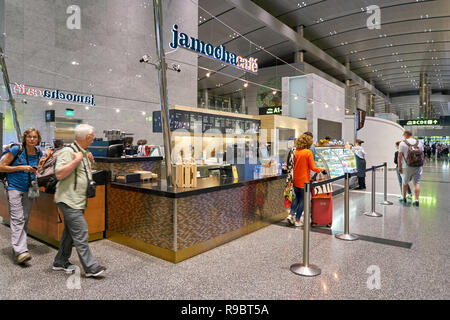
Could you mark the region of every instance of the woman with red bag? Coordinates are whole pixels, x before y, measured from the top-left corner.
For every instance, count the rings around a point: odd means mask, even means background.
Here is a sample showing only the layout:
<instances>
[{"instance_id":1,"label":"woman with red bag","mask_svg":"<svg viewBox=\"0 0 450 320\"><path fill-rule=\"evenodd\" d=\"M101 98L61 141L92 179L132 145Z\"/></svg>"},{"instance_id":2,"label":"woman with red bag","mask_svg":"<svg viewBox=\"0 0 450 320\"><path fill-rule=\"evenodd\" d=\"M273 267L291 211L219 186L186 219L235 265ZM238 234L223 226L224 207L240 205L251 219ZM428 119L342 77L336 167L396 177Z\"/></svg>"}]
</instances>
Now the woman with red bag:
<instances>
[{"instance_id":1,"label":"woman with red bag","mask_svg":"<svg viewBox=\"0 0 450 320\"><path fill-rule=\"evenodd\" d=\"M291 204L290 213L287 219L290 224L300 228L303 224L300 220L303 211L304 203L304 184L310 182L310 171L326 173L326 170L315 166L312 150L309 150L313 142L313 138L309 135L303 133L295 142L294 164L293 177L293 189L295 196Z\"/></svg>"}]
</instances>

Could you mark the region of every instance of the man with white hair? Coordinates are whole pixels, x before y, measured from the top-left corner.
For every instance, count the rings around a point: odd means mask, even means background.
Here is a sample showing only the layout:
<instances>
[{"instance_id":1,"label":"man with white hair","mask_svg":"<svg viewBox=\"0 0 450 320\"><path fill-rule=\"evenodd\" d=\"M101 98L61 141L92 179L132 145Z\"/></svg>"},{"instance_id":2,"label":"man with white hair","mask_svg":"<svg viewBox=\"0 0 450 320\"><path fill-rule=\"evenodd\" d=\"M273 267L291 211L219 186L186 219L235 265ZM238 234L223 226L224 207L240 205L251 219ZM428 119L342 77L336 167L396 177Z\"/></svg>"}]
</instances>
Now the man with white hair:
<instances>
[{"instance_id":1,"label":"man with white hair","mask_svg":"<svg viewBox=\"0 0 450 320\"><path fill-rule=\"evenodd\" d=\"M63 214L65 227L60 242L59 249L53 264L53 270L60 271L73 272L76 268L69 261L72 251L72 244L74 244L78 254L81 263L87 277L97 277L107 269L100 265L94 257L88 245L88 229L86 221L84 217L84 211L87 205L87 190L89 181L92 181L91 164L93 157L91 153L86 150L91 145L95 136L94 128L86 124L80 124L75 129L75 140L72 145L61 150L57 158L55 169L56 177L58 181L54 200L60 210Z\"/></svg>"}]
</instances>

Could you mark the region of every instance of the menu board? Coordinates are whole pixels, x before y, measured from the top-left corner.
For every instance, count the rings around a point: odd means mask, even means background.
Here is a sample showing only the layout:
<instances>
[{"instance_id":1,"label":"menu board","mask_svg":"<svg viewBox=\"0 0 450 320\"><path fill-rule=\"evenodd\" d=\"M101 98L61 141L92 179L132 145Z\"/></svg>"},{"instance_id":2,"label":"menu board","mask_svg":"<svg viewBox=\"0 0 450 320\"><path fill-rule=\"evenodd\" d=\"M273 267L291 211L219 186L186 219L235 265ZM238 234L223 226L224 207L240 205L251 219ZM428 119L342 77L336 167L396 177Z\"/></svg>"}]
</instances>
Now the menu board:
<instances>
[{"instance_id":1,"label":"menu board","mask_svg":"<svg viewBox=\"0 0 450 320\"><path fill-rule=\"evenodd\" d=\"M190 113L190 124L191 132L197 132L195 133L202 132L202 123L203 119L202 114L194 113Z\"/></svg>"},{"instance_id":2,"label":"menu board","mask_svg":"<svg viewBox=\"0 0 450 320\"><path fill-rule=\"evenodd\" d=\"M190 115L188 112L176 110L170 110L170 127L171 131L179 129L184 129L188 131L190 131L190 121L189 117Z\"/></svg>"},{"instance_id":3,"label":"menu board","mask_svg":"<svg viewBox=\"0 0 450 320\"><path fill-rule=\"evenodd\" d=\"M208 115L204 114L203 117L203 123L202 132L206 132L207 131L215 128L215 117L212 115Z\"/></svg>"},{"instance_id":4,"label":"menu board","mask_svg":"<svg viewBox=\"0 0 450 320\"><path fill-rule=\"evenodd\" d=\"M173 110L169 110L169 126L171 131L179 129L184 129L190 132L205 132L214 129L222 133L231 134L242 134L246 133L255 134L259 134L260 124L260 120L253 120L242 118L219 116L197 112L193 112L171 109ZM162 132L162 126L161 111L153 111L153 132Z\"/></svg>"},{"instance_id":5,"label":"menu board","mask_svg":"<svg viewBox=\"0 0 450 320\"><path fill-rule=\"evenodd\" d=\"M225 133L227 134L231 134L235 133L234 126L235 128L235 119L229 118L227 119L225 119Z\"/></svg>"},{"instance_id":6,"label":"menu board","mask_svg":"<svg viewBox=\"0 0 450 320\"><path fill-rule=\"evenodd\" d=\"M161 112L159 111L154 111L153 114L152 120L153 128L153 132L162 132L162 127Z\"/></svg>"}]
</instances>

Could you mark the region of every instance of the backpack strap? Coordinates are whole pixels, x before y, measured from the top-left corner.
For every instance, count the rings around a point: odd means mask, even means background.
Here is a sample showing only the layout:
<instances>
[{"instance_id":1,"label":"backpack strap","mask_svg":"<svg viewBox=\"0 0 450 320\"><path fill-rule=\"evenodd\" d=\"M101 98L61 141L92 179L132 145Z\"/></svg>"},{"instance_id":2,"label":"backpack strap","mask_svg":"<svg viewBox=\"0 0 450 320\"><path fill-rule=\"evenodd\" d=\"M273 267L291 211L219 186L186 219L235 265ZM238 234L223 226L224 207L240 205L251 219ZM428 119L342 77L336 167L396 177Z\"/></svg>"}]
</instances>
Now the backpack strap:
<instances>
[{"instance_id":1,"label":"backpack strap","mask_svg":"<svg viewBox=\"0 0 450 320\"><path fill-rule=\"evenodd\" d=\"M74 190L76 190L77 184L77 168L75 168L75 179L74 186ZM73 146L72 145L68 146L75 152L77 152Z\"/></svg>"},{"instance_id":2,"label":"backpack strap","mask_svg":"<svg viewBox=\"0 0 450 320\"><path fill-rule=\"evenodd\" d=\"M9 164L11 165L17 160L22 153L23 151L23 145L21 144L14 144L17 145L19 148L18 153L15 155L11 163Z\"/></svg>"}]
</instances>

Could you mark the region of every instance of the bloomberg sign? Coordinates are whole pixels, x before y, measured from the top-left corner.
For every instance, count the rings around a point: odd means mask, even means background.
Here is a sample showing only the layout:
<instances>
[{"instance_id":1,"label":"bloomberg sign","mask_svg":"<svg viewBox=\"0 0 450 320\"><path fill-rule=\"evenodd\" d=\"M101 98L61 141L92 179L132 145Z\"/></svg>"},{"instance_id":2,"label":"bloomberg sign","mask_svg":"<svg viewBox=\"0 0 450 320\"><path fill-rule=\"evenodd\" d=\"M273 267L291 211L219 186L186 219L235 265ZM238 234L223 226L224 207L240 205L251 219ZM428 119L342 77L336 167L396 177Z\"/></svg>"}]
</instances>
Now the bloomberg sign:
<instances>
[{"instance_id":1,"label":"bloomberg sign","mask_svg":"<svg viewBox=\"0 0 450 320\"><path fill-rule=\"evenodd\" d=\"M258 73L258 67L257 58L246 58L226 51L225 47L222 45L215 47L211 44L206 44L202 41L193 37L190 37L184 33L179 33L178 29L178 25L173 25L172 30L172 42L168 45L173 49L180 47L190 50L208 57L228 64L240 69L254 73Z\"/></svg>"}]
</instances>

